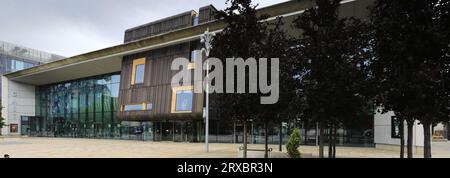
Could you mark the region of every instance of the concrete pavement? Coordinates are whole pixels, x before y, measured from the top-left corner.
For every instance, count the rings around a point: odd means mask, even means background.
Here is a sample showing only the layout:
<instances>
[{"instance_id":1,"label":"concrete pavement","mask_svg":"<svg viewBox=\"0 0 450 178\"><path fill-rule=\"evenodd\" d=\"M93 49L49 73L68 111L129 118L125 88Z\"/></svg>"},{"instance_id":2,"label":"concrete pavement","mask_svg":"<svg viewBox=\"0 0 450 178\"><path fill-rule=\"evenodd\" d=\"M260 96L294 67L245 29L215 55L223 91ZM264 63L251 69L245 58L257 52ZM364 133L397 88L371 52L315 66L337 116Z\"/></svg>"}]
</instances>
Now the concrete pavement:
<instances>
[{"instance_id":1,"label":"concrete pavement","mask_svg":"<svg viewBox=\"0 0 450 178\"><path fill-rule=\"evenodd\" d=\"M8 154L13 158L234 158L238 157L238 150L241 144L210 144L210 153L205 153L203 143L184 143L162 142L148 142L125 140L109 140L87 139L55 138L31 138L25 137L23 138L0 138L0 155ZM341 158L398 158L400 154L396 151L382 150L374 148L348 147L337 147L337 156ZM433 157L445 157L450 158L450 142L433 143ZM318 157L318 147L312 146L301 146L300 151L306 155L312 155L312 157ZM285 157L285 149L283 153L278 152L278 145L269 145L275 151L271 154L275 157ZM249 148L263 149L265 145L254 145L250 144ZM422 155L415 155L418 159ZM259 153L254 153L258 158Z\"/></svg>"}]
</instances>

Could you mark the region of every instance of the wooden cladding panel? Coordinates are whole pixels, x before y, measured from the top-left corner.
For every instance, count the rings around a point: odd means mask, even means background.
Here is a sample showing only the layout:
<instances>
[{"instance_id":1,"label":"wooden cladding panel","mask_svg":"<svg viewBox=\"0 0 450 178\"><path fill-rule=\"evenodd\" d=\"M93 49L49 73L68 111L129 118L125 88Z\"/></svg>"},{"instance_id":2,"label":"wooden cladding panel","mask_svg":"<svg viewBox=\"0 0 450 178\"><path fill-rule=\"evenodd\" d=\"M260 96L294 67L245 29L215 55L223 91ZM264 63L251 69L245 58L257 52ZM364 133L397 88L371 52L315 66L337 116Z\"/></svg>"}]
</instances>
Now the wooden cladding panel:
<instances>
[{"instance_id":1,"label":"wooden cladding panel","mask_svg":"<svg viewBox=\"0 0 450 178\"><path fill-rule=\"evenodd\" d=\"M178 71L171 71L171 64L174 59L178 57L184 57L189 58L190 54L190 45L188 43L140 53L124 57L122 68L121 86L119 99L120 106L139 103L153 103L153 110L149 111L118 112L119 117L123 120L138 120L145 121L166 118L181 118L200 119L203 111L203 94L194 94L193 99L193 112L188 114L171 114L172 106L171 107L172 96L171 79ZM134 59L138 59L141 58L145 58L145 72L144 83L142 84L131 85L133 62Z\"/></svg>"}]
</instances>

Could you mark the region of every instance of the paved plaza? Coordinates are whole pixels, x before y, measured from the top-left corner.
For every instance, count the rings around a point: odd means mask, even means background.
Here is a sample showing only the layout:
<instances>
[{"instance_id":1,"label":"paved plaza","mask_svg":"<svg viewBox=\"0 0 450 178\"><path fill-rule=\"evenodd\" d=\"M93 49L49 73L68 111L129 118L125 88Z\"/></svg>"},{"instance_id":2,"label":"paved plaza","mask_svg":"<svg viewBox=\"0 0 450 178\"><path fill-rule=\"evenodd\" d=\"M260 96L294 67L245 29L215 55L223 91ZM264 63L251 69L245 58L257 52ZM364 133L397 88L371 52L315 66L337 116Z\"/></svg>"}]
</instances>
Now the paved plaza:
<instances>
[{"instance_id":1,"label":"paved plaza","mask_svg":"<svg viewBox=\"0 0 450 178\"><path fill-rule=\"evenodd\" d=\"M201 143L184 143L162 142L149 142L125 140L108 140L86 139L54 138L0 138L0 155L9 154L11 158L237 158L240 144L210 144L210 153L205 153L205 145ZM394 158L398 157L398 152L394 151L382 150L374 148L346 147L337 147L337 153L338 157L345 158ZM450 142L437 142L433 144L433 157L445 157L450 158ZM312 157L317 157L318 147L312 146L301 146L301 152L306 155L312 155ZM283 157L285 153L278 153L278 145L269 145L274 150L272 157ZM249 145L249 148L258 149L263 149L265 145ZM421 155L415 155L415 157L421 157ZM256 155L262 155L257 152Z\"/></svg>"}]
</instances>

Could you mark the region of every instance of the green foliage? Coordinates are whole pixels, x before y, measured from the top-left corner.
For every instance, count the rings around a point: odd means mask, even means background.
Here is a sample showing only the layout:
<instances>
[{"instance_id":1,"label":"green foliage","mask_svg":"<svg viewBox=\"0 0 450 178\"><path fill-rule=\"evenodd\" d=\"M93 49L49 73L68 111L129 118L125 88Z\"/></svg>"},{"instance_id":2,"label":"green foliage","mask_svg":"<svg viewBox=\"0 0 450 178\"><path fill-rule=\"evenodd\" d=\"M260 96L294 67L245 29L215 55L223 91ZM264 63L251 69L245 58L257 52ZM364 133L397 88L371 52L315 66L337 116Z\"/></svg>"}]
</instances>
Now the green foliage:
<instances>
[{"instance_id":1,"label":"green foliage","mask_svg":"<svg viewBox=\"0 0 450 178\"><path fill-rule=\"evenodd\" d=\"M289 155L290 158L301 158L301 154L299 150L298 149L300 145L301 141L300 131L297 127L290 136L288 143L286 145L287 151Z\"/></svg>"},{"instance_id":2,"label":"green foliage","mask_svg":"<svg viewBox=\"0 0 450 178\"><path fill-rule=\"evenodd\" d=\"M450 58L448 54L449 34L448 26L449 13L448 9L450 5L447 1L435 0L417 0L401 1L377 0L372 8L370 17L374 34L374 50L376 55L372 60L372 73L378 89L375 104L381 107L383 112L392 111L399 113L408 120L418 120L424 125L424 129L430 129L426 126L434 122L448 121L450 113ZM431 157L430 144L430 138L424 137L426 157Z\"/></svg>"},{"instance_id":3,"label":"green foliage","mask_svg":"<svg viewBox=\"0 0 450 178\"><path fill-rule=\"evenodd\" d=\"M303 32L298 38L297 43L297 58L299 62L296 67L298 75L298 95L303 106L299 107L303 116L313 122L319 121L320 123L337 125L341 123L346 124L354 124L358 118L366 119L371 117L357 117L371 114L370 95L371 86L369 69L371 54L369 30L368 25L363 21L353 18L339 18L339 14L340 0L316 0L317 8L312 8L308 9L295 20L295 27L299 30Z\"/></svg>"},{"instance_id":4,"label":"green foliage","mask_svg":"<svg viewBox=\"0 0 450 178\"><path fill-rule=\"evenodd\" d=\"M218 58L225 64L227 58L233 57L246 59L255 57L258 67L260 63L260 58L279 58L280 78L279 84L280 88L278 103L270 105L262 105L260 97L268 95L260 92L250 94L248 81L245 88L246 92L238 94L222 93L217 93L211 94L211 109L213 117L225 120L233 119L237 120L270 121L277 123L279 118L285 118L287 114L282 115L277 113L292 113L285 110L288 110L294 94L293 81L293 62L295 58L290 56L290 40L282 29L283 23L281 18L270 22L261 21L267 18L267 15L256 15L256 5L253 5L251 0L230 0L227 8L222 11L217 12L217 18L223 20L227 25L221 33L216 34L213 43L213 48L211 52L211 56ZM223 83L222 91L226 91L226 83ZM267 68L271 68L272 62L269 63ZM247 70L246 76L250 75ZM227 70L225 65L224 73ZM236 90L237 86L232 86Z\"/></svg>"}]
</instances>

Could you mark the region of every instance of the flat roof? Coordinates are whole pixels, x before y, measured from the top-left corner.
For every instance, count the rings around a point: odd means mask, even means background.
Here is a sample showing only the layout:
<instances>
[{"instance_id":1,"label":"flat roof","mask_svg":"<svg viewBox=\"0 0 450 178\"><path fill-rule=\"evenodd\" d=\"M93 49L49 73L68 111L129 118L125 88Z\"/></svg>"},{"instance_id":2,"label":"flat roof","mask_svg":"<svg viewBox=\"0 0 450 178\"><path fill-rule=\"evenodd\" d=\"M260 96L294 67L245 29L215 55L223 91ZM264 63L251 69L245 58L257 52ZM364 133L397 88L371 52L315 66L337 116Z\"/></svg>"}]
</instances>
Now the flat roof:
<instances>
[{"instance_id":1,"label":"flat roof","mask_svg":"<svg viewBox=\"0 0 450 178\"><path fill-rule=\"evenodd\" d=\"M42 85L55 83L108 73L117 72L121 70L121 63L122 57L128 55L140 52L172 45L199 39L201 35L209 28L210 31L219 31L225 27L225 23L219 20L172 31L131 42L114 46L99 50L71 57L23 70L3 75L13 81L34 85ZM290 15L303 10L312 6L310 1L289 1L262 8L257 11L258 15L264 14L270 17L285 16Z\"/></svg>"}]
</instances>

